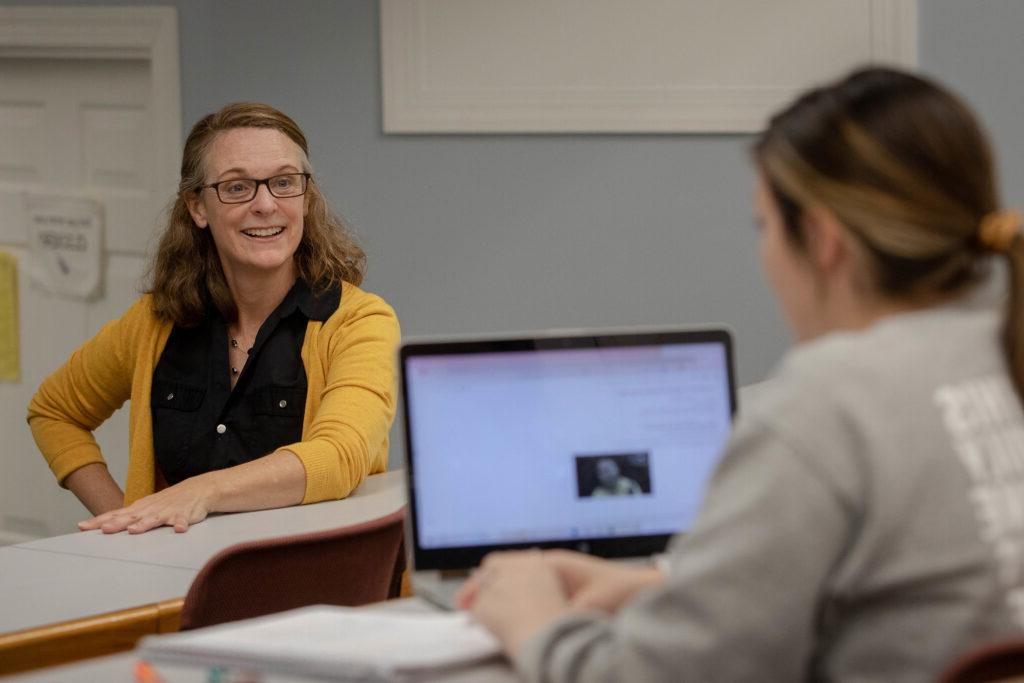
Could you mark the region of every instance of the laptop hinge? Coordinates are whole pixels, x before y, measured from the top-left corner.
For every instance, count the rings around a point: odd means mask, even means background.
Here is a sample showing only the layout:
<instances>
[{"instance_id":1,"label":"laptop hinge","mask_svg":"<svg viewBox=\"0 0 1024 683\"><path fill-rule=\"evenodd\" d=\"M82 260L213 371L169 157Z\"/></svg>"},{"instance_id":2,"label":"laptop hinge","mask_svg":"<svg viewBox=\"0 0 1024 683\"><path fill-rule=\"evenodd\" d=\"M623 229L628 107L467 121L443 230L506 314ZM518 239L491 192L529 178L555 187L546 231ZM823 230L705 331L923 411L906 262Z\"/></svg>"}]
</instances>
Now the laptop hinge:
<instances>
[{"instance_id":1,"label":"laptop hinge","mask_svg":"<svg viewBox=\"0 0 1024 683\"><path fill-rule=\"evenodd\" d=\"M439 571L442 580L457 579L462 579L466 578L470 575L471 571L470 569L444 569Z\"/></svg>"}]
</instances>

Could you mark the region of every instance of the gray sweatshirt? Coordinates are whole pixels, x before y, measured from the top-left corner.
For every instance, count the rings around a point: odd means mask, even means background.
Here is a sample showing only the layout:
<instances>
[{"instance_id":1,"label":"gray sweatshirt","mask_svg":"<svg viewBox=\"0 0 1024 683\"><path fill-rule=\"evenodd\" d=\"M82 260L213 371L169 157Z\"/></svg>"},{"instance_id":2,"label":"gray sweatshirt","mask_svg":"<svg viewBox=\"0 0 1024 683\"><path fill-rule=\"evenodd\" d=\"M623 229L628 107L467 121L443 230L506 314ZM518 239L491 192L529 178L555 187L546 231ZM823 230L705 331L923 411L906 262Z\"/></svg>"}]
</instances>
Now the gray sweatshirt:
<instances>
[{"instance_id":1,"label":"gray sweatshirt","mask_svg":"<svg viewBox=\"0 0 1024 683\"><path fill-rule=\"evenodd\" d=\"M931 681L957 655L981 642L1024 631L1024 419L998 344L999 317L994 311L949 306L887 318L863 332L834 334L794 349L752 404L743 408L692 533L672 541L665 584L643 593L613 616L581 612L562 619L529 642L515 664L529 681Z\"/></svg>"}]
</instances>

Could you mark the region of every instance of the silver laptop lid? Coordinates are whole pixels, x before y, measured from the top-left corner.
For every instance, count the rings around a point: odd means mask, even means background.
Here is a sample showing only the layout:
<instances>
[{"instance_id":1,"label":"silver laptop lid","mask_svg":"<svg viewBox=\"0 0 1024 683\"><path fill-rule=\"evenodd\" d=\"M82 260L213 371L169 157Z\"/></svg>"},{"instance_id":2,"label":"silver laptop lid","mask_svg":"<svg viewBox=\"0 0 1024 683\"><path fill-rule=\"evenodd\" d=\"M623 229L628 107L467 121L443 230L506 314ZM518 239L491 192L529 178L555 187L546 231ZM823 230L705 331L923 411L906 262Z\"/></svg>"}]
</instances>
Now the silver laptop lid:
<instances>
[{"instance_id":1,"label":"silver laptop lid","mask_svg":"<svg viewBox=\"0 0 1024 683\"><path fill-rule=\"evenodd\" d=\"M731 335L724 329L691 329L624 333L577 333L501 339L404 343L400 351L407 461L411 549L416 570L472 568L491 550L528 547L572 547L606 557L640 556L660 551L672 534L686 530L696 515L706 485L729 434L735 402Z\"/></svg>"}]
</instances>

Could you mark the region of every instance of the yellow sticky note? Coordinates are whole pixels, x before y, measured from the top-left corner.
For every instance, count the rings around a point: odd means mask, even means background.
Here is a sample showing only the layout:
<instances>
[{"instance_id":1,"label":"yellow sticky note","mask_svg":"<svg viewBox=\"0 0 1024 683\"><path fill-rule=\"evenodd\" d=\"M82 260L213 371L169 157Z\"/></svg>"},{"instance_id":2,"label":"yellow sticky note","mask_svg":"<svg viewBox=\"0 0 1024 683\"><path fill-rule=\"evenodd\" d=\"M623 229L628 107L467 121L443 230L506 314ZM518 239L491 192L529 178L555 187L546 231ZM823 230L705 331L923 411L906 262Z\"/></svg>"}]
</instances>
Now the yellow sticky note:
<instances>
[{"instance_id":1,"label":"yellow sticky note","mask_svg":"<svg viewBox=\"0 0 1024 683\"><path fill-rule=\"evenodd\" d=\"M0 381L18 382L20 377L17 283L17 263L15 257L8 253L0 252Z\"/></svg>"}]
</instances>

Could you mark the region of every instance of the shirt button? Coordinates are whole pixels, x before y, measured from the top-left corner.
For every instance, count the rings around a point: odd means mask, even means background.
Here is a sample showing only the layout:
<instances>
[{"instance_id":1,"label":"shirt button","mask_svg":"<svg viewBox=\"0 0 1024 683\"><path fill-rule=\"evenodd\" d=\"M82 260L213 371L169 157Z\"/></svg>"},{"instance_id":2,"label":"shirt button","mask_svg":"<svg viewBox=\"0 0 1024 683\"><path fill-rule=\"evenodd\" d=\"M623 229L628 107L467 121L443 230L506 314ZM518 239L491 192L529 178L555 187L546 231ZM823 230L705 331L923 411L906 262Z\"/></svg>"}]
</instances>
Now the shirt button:
<instances>
[{"instance_id":1,"label":"shirt button","mask_svg":"<svg viewBox=\"0 0 1024 683\"><path fill-rule=\"evenodd\" d=\"M280 408L283 408L287 407L287 400L281 400L278 405L279 405Z\"/></svg>"},{"instance_id":2,"label":"shirt button","mask_svg":"<svg viewBox=\"0 0 1024 683\"><path fill-rule=\"evenodd\" d=\"M216 426L216 430L218 434L224 434L227 430L226 426L223 424L219 424Z\"/></svg>"},{"instance_id":3,"label":"shirt button","mask_svg":"<svg viewBox=\"0 0 1024 683\"><path fill-rule=\"evenodd\" d=\"M166 400L169 401L173 400L174 396L174 393L172 392L167 395Z\"/></svg>"}]
</instances>

